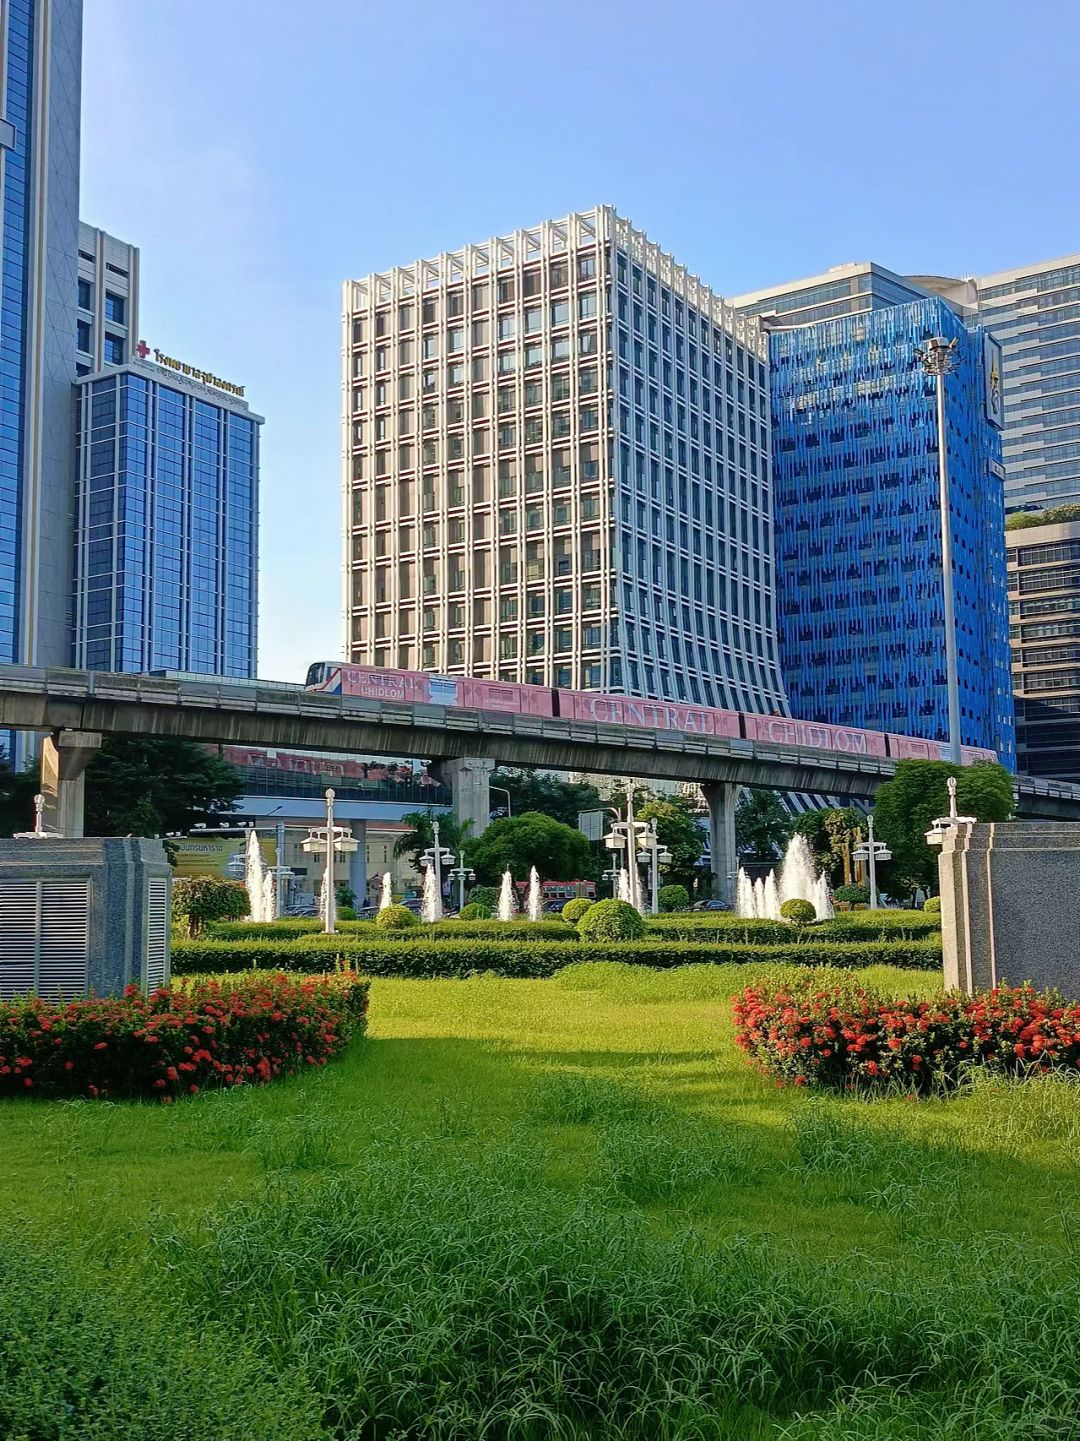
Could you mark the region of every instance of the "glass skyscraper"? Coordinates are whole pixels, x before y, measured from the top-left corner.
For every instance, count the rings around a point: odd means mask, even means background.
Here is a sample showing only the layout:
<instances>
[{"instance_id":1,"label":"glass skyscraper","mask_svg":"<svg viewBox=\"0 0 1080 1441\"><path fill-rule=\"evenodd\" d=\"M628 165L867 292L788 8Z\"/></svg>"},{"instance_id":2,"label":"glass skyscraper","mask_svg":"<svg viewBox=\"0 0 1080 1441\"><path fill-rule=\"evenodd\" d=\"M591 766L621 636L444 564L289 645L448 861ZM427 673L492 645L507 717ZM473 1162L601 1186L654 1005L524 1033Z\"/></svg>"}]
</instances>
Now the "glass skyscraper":
<instances>
[{"instance_id":1,"label":"glass skyscraper","mask_svg":"<svg viewBox=\"0 0 1080 1441\"><path fill-rule=\"evenodd\" d=\"M923 298L925 291L908 279L871 262L854 262L835 266L823 274L733 297L731 304L740 312L760 316L770 326L800 326L872 311Z\"/></svg>"},{"instance_id":2,"label":"glass skyscraper","mask_svg":"<svg viewBox=\"0 0 1080 1441\"><path fill-rule=\"evenodd\" d=\"M346 650L353 662L786 713L775 632L767 349L764 333L607 206L345 284L343 373L346 522Z\"/></svg>"},{"instance_id":3,"label":"glass skyscraper","mask_svg":"<svg viewBox=\"0 0 1080 1441\"><path fill-rule=\"evenodd\" d=\"M0 240L0 662L52 665L69 664L70 632L73 396L79 181L79 124L82 0L6 0L0 7L0 191L3 195Z\"/></svg>"},{"instance_id":4,"label":"glass skyscraper","mask_svg":"<svg viewBox=\"0 0 1080 1441\"><path fill-rule=\"evenodd\" d=\"M916 350L933 334L958 341L958 364L947 380L947 428L963 743L995 750L1005 764L1015 764L1005 575L1003 490L999 432L992 420L984 357L995 353L979 330L969 331L943 299L929 298L770 334L778 593L783 670L793 713L813 720L946 740L947 715L935 387L919 366Z\"/></svg>"},{"instance_id":5,"label":"glass skyscraper","mask_svg":"<svg viewBox=\"0 0 1080 1441\"><path fill-rule=\"evenodd\" d=\"M259 429L261 421L242 400L158 366L136 362L79 382L73 663L80 668L120 671L177 670L244 679L256 676Z\"/></svg>"},{"instance_id":6,"label":"glass skyscraper","mask_svg":"<svg viewBox=\"0 0 1080 1441\"><path fill-rule=\"evenodd\" d=\"M1080 503L1080 253L1056 260L1033 264L971 280L916 276L916 280L973 314L1002 343L1004 358L1005 433L1003 443L1006 511L1036 511L1066 503Z\"/></svg>"}]
</instances>

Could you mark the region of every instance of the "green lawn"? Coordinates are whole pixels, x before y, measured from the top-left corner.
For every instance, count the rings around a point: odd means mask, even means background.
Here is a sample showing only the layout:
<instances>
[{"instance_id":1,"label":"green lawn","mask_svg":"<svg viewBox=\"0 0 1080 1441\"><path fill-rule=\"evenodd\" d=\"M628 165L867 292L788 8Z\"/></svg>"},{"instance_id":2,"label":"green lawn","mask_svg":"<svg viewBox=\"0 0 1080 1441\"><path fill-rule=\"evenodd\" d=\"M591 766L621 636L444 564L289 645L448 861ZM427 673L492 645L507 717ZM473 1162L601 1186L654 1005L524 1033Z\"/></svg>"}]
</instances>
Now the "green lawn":
<instances>
[{"instance_id":1,"label":"green lawn","mask_svg":"<svg viewBox=\"0 0 1080 1441\"><path fill-rule=\"evenodd\" d=\"M985 1084L952 1101L861 1100L779 1090L750 1070L732 1043L729 997L762 968L691 967L667 973L604 965L571 968L550 981L374 981L369 1036L325 1071L258 1091L206 1095L171 1108L93 1103L0 1103L0 1434L6 1438L314 1441L318 1438L931 1438L1070 1438L1080 1435L1080 1102L1071 1083ZM927 993L934 978L914 972L870 971L869 982L900 994Z\"/></svg>"}]
</instances>

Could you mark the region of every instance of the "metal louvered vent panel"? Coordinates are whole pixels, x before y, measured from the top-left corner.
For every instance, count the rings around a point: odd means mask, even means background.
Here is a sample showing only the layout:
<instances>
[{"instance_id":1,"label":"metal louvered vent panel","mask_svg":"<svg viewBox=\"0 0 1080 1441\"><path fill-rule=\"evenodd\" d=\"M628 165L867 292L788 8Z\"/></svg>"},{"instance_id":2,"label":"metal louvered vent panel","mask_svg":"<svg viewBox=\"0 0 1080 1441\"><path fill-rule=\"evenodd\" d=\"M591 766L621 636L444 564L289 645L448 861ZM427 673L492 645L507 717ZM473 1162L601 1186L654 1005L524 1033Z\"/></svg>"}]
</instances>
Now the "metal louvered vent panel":
<instances>
[{"instance_id":1,"label":"metal louvered vent panel","mask_svg":"<svg viewBox=\"0 0 1080 1441\"><path fill-rule=\"evenodd\" d=\"M149 879L147 883L147 933L143 980L145 991L150 992L165 985L166 978L166 964L168 945L169 911L168 882L165 877Z\"/></svg>"},{"instance_id":2,"label":"metal louvered vent panel","mask_svg":"<svg viewBox=\"0 0 1080 1441\"><path fill-rule=\"evenodd\" d=\"M90 882L86 880L41 881L41 914L38 993L47 999L65 998L85 993L88 986Z\"/></svg>"},{"instance_id":3,"label":"metal louvered vent panel","mask_svg":"<svg viewBox=\"0 0 1080 1441\"><path fill-rule=\"evenodd\" d=\"M34 991L37 977L37 949L39 881L12 881L0 886L0 999L8 999Z\"/></svg>"},{"instance_id":4,"label":"metal louvered vent panel","mask_svg":"<svg viewBox=\"0 0 1080 1441\"><path fill-rule=\"evenodd\" d=\"M43 880L9 881L0 886L0 1000L31 992L53 999L84 994L88 985L90 880Z\"/></svg>"}]
</instances>

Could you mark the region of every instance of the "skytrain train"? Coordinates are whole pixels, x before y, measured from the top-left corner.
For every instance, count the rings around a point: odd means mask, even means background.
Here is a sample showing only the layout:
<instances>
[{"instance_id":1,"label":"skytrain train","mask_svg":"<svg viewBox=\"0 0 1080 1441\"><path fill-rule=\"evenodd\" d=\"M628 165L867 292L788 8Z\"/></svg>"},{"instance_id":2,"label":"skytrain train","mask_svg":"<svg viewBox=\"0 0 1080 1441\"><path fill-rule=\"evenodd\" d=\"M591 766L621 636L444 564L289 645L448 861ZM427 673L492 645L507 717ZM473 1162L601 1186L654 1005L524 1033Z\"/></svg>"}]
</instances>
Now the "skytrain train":
<instances>
[{"instance_id":1,"label":"skytrain train","mask_svg":"<svg viewBox=\"0 0 1080 1441\"><path fill-rule=\"evenodd\" d=\"M906 759L945 759L947 748L942 742L856 728L827 725L776 715L738 712L694 705L421 672L381 669L338 662L318 662L308 668L306 690L332 695L356 696L374 700L434 705L552 717L769 742L849 754ZM964 745L961 756L964 764L997 759L994 751Z\"/></svg>"}]
</instances>

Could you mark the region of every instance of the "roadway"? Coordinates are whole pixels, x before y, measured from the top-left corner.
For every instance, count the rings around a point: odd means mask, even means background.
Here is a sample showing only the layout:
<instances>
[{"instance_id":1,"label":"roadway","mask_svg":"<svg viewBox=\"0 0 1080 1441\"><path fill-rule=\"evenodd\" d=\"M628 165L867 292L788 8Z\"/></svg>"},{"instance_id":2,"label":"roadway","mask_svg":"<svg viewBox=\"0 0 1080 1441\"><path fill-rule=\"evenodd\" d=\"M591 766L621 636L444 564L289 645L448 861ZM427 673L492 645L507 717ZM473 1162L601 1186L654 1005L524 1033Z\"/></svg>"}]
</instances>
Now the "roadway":
<instances>
[{"instance_id":1,"label":"roadway","mask_svg":"<svg viewBox=\"0 0 1080 1441\"><path fill-rule=\"evenodd\" d=\"M895 762L885 758L763 742L576 720L329 696L271 682L238 682L6 666L0 668L0 729L128 735L174 736L211 744L240 744L452 762L480 756L503 766L524 766L699 783L719 783L838 796L870 797L894 772ZM1080 819L1080 787L1068 783L1025 779L1017 782L1018 814L1033 818Z\"/></svg>"}]
</instances>

